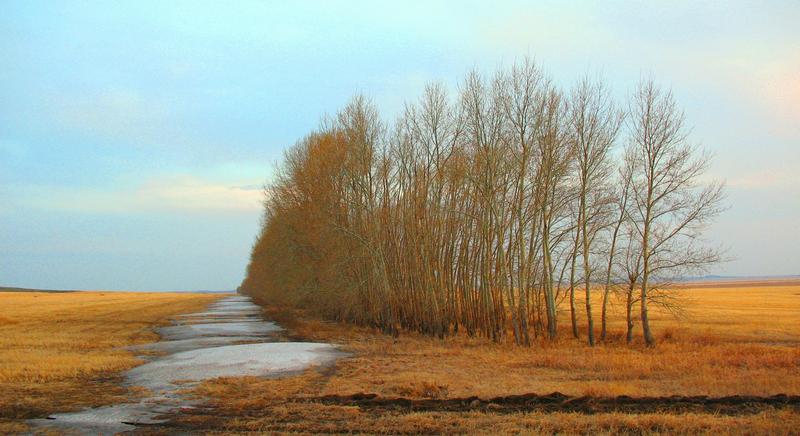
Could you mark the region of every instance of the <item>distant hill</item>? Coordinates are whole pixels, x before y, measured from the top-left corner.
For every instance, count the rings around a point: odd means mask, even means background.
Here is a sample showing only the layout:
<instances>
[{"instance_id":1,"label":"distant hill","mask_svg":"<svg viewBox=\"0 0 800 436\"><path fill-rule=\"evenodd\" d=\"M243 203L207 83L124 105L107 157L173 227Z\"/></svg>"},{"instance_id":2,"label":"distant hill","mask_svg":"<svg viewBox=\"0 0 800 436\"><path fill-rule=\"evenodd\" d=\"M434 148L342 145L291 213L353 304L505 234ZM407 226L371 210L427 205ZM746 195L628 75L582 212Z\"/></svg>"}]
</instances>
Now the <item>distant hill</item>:
<instances>
[{"instance_id":1,"label":"distant hill","mask_svg":"<svg viewBox=\"0 0 800 436\"><path fill-rule=\"evenodd\" d=\"M39 292L54 293L58 293L77 292L74 290L53 290L33 289L13 287L0 287L0 292Z\"/></svg>"},{"instance_id":2,"label":"distant hill","mask_svg":"<svg viewBox=\"0 0 800 436\"><path fill-rule=\"evenodd\" d=\"M687 278L681 280L677 280L673 283L675 287L696 289L703 288L743 288L762 287L785 286L800 286L800 275L762 276L725 276L716 275L712 276L707 276Z\"/></svg>"},{"instance_id":3,"label":"distant hill","mask_svg":"<svg viewBox=\"0 0 800 436\"><path fill-rule=\"evenodd\" d=\"M678 279L675 281L688 282L722 281L758 281L781 280L787 280L800 279L800 274L796 275L765 275L761 276L757 275L753 276L716 275L691 276Z\"/></svg>"},{"instance_id":4,"label":"distant hill","mask_svg":"<svg viewBox=\"0 0 800 436\"><path fill-rule=\"evenodd\" d=\"M107 289L99 290L60 290L38 289L11 287L4 287L0 286L0 292L33 292L56 293L79 292L83 291L94 292L166 292L171 293L175 292L182 293L198 293L202 294L217 293L236 293L236 290L187 290L165 291L129 290L105 290Z\"/></svg>"}]
</instances>

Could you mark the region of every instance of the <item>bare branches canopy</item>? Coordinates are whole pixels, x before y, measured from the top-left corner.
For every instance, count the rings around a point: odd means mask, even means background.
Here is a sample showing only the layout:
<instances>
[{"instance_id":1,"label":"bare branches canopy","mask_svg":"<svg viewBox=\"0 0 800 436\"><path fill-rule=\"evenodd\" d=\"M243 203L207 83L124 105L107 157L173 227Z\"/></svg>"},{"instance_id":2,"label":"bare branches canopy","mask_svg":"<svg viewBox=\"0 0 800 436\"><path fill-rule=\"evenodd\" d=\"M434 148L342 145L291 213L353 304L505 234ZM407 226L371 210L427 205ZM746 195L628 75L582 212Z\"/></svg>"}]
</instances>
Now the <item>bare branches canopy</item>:
<instances>
[{"instance_id":1,"label":"bare branches canopy","mask_svg":"<svg viewBox=\"0 0 800 436\"><path fill-rule=\"evenodd\" d=\"M243 291L267 300L307 307L329 318L376 326L394 335L405 329L442 337L459 332L529 345L534 337L557 338L560 318L569 311L573 335L580 336L576 319L585 318L588 344L596 344L593 301L600 297L601 341L606 338L609 299L626 304L629 340L638 316L646 343L654 344L648 317L648 304L674 304L664 289L673 277L701 270L719 259L719 252L702 244L702 231L721 210L722 184L701 182L709 158L690 143L684 118L671 94L647 80L640 83L626 105L616 103L603 80L584 77L566 92L556 87L539 66L527 59L488 78L471 71L452 97L442 85L430 84L416 103L410 103L395 123L385 123L369 100L357 96L341 112L286 152L275 181L267 188L264 226L254 246ZM585 310L575 308L576 290L583 294Z\"/></svg>"}]
</instances>

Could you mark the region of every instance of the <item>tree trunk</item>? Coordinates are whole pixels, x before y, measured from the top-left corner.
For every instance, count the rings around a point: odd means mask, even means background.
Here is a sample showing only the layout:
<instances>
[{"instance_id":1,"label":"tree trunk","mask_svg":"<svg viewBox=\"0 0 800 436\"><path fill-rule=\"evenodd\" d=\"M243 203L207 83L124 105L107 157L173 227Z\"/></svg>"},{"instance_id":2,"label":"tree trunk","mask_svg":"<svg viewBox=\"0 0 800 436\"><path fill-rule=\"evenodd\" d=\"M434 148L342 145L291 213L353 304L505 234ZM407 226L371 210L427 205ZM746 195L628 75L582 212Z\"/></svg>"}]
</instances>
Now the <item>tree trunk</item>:
<instances>
[{"instance_id":1,"label":"tree trunk","mask_svg":"<svg viewBox=\"0 0 800 436\"><path fill-rule=\"evenodd\" d=\"M607 306L610 287L609 289L608 283L604 289L603 298L601 312L601 333L600 340L605 342L607 335Z\"/></svg>"},{"instance_id":2,"label":"tree trunk","mask_svg":"<svg viewBox=\"0 0 800 436\"><path fill-rule=\"evenodd\" d=\"M569 292L569 296L570 310L572 333L574 338L579 338L579 334L577 326L576 312L574 298L574 289L575 269L576 265L577 249L578 239L579 235L576 235L576 240L571 259L570 279Z\"/></svg>"},{"instance_id":3,"label":"tree trunk","mask_svg":"<svg viewBox=\"0 0 800 436\"><path fill-rule=\"evenodd\" d=\"M627 330L626 337L626 342L629 344L633 341L633 322L632 313L633 301L634 283L632 282L629 286L627 294L626 308L627 312L626 321Z\"/></svg>"}]
</instances>

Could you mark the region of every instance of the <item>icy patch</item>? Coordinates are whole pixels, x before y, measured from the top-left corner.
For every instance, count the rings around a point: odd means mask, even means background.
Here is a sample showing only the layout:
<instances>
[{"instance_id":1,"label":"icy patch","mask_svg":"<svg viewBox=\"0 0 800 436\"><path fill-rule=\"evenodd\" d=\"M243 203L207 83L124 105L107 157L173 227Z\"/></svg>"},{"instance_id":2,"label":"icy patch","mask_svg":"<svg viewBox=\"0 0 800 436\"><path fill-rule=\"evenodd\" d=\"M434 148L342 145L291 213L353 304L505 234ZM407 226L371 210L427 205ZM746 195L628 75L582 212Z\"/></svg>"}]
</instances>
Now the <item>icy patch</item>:
<instances>
[{"instance_id":1,"label":"icy patch","mask_svg":"<svg viewBox=\"0 0 800 436\"><path fill-rule=\"evenodd\" d=\"M248 342L256 342L260 343L264 341L264 337L254 336L212 336L208 337L195 338L179 340L165 341L128 347L131 351L141 351L171 354L203 348L215 347Z\"/></svg>"},{"instance_id":2,"label":"icy patch","mask_svg":"<svg viewBox=\"0 0 800 436\"><path fill-rule=\"evenodd\" d=\"M180 390L204 380L224 376L255 376L278 377L293 374L312 366L333 364L342 355L333 345L318 343L286 342L272 342L274 333L283 329L277 324L262 320L261 309L245 296L232 296L210 305L205 312L181 315L173 321L174 325L157 329L162 338L160 342L129 347L133 350L166 353L164 356L142 356L151 362L132 369L125 374L125 384L129 386L141 386L149 389L149 396L138 401L85 410L73 413L56 414L48 418L28 421L35 426L86 434L110 434L137 429L135 424L156 424L162 422L159 417L182 407L190 407L194 404L180 395Z\"/></svg>"},{"instance_id":3,"label":"icy patch","mask_svg":"<svg viewBox=\"0 0 800 436\"><path fill-rule=\"evenodd\" d=\"M135 430L137 424L158 424L164 422L155 417L169 412L174 408L174 404L170 404L169 397L153 397L134 403L128 403L91 409L86 409L78 412L53 415L47 419L37 419L28 421L36 427L55 428L70 434L107 435Z\"/></svg>"},{"instance_id":4,"label":"icy patch","mask_svg":"<svg viewBox=\"0 0 800 436\"><path fill-rule=\"evenodd\" d=\"M129 379L133 384L146 387L152 390L164 389L173 382L186 380L197 381L226 376L271 376L300 371L312 365L324 365L332 363L340 354L332 345L319 343L283 342L224 346L181 352L135 368L128 372Z\"/></svg>"},{"instance_id":5,"label":"icy patch","mask_svg":"<svg viewBox=\"0 0 800 436\"><path fill-rule=\"evenodd\" d=\"M230 317L252 316L260 318L261 310L243 310L239 311L233 310L221 310L219 311L212 311L188 314L183 314L178 316L178 319L198 318L207 317L221 318Z\"/></svg>"},{"instance_id":6,"label":"icy patch","mask_svg":"<svg viewBox=\"0 0 800 436\"><path fill-rule=\"evenodd\" d=\"M181 340L195 338L205 336L265 336L282 330L282 328L271 322L260 322L223 322L180 325L160 328L157 331L161 337L167 340Z\"/></svg>"}]
</instances>

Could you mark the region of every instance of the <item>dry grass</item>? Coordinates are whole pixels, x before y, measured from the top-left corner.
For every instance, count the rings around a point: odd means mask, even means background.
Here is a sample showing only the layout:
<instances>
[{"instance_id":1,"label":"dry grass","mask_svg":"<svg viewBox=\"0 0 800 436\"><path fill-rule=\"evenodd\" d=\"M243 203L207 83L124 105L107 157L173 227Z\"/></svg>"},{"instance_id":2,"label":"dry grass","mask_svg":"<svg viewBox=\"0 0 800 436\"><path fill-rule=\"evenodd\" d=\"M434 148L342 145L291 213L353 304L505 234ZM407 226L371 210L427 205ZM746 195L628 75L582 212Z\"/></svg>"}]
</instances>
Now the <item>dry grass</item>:
<instances>
[{"instance_id":1,"label":"dry grass","mask_svg":"<svg viewBox=\"0 0 800 436\"><path fill-rule=\"evenodd\" d=\"M330 371L311 371L288 379L226 378L205 382L195 393L209 398L208 409L185 411L174 422L188 430L236 434L249 432L456 433L687 433L792 434L800 425L800 414L792 410L768 410L753 414L727 416L698 413L646 413L642 414L518 413L507 415L486 411L446 412L369 411L356 407L296 401L331 394L375 393L387 397L429 398L486 397L533 392L545 394L555 391L575 395L607 395L656 396L669 395L800 394L800 284L776 286L723 287L680 290L693 301L688 319L676 320L657 312L652 322L660 342L655 349L622 344L622 325L615 311L612 342L591 349L578 340L564 339L556 343L538 342L530 349L461 337L440 340L409 333L395 339L365 328L320 321L299 312L270 307L267 314L289 328L289 336L337 343L353 354ZM0 293L0 433L25 431L17 419L117 401L129 393L117 385L116 373L139 363L130 353L117 349L121 346L157 340L150 327L173 314L196 311L219 296L176 294L71 293L67 294Z\"/></svg>"},{"instance_id":2,"label":"dry grass","mask_svg":"<svg viewBox=\"0 0 800 436\"><path fill-rule=\"evenodd\" d=\"M0 421L0 432L19 431L20 424L8 420L46 416L50 413L108 404L121 400L128 392L118 385L120 372L142 363L132 353L120 348L130 345L152 342L159 340L151 327L165 322L172 315L200 310L221 296L206 294L94 292L55 293L33 292L0 292Z\"/></svg>"},{"instance_id":3,"label":"dry grass","mask_svg":"<svg viewBox=\"0 0 800 436\"><path fill-rule=\"evenodd\" d=\"M207 410L197 409L180 416L175 423L178 429L190 429L206 433L233 434L257 433L262 434L289 433L312 434L326 433L383 434L557 434L767 434L771 435L792 434L800 427L800 414L787 410L769 410L750 415L729 416L700 413L647 413L641 414L607 413L590 414L574 413L543 413L535 412L508 414L492 413L491 409L463 412L409 412L386 410L377 412L356 407L291 401L297 398L316 395L325 381L325 375L310 371L301 376L287 379L225 378L205 383L196 393L212 399Z\"/></svg>"},{"instance_id":4,"label":"dry grass","mask_svg":"<svg viewBox=\"0 0 800 436\"><path fill-rule=\"evenodd\" d=\"M800 285L740 289L732 288L683 290L686 299L693 300L687 318L678 320L657 311L651 318L659 343L655 349L648 349L639 342L631 346L624 344L622 316L616 315L611 326L612 338L609 343L593 348L571 338L567 328L568 316L562 316L562 339L556 343L541 341L529 348L461 337L440 340L410 333L395 339L366 329L321 321L272 307L267 315L279 320L298 336L341 344L356 355L339 363L336 376L329 381L322 394L369 392L385 395L405 395L416 386L435 385L446 386L451 396L495 396L529 392L546 393L557 391L572 395L624 395L637 396L704 395L742 395L800 394L800 290Z\"/></svg>"},{"instance_id":5,"label":"dry grass","mask_svg":"<svg viewBox=\"0 0 800 436\"><path fill-rule=\"evenodd\" d=\"M490 397L534 392L544 394L556 391L571 395L632 396L704 395L708 396L800 394L800 285L778 286L767 284L761 287L684 289L680 291L692 304L687 319L677 320L664 313L653 314L653 326L660 340L656 349L647 349L640 343L629 346L623 343L623 322L616 321L611 325L612 341L590 349L582 340L563 339L556 343L538 342L530 349L461 337L440 340L409 333L395 339L367 329L316 320L300 312L268 307L268 315L283 324L294 337L338 343L354 355L339 362L333 373L323 374L311 371L300 377L279 380L223 379L204 383L199 394L210 397L213 419L203 413L180 419L206 428L236 432L257 431L344 432L504 432L615 433L619 432L710 433L738 431L745 433L790 433L800 425L800 415L791 411L771 411L734 417L699 414L601 414L592 416L568 413L499 415L490 413L377 413L344 406L298 403L291 400L334 394L374 393L386 397L431 398ZM565 328L561 337L570 335Z\"/></svg>"}]
</instances>

